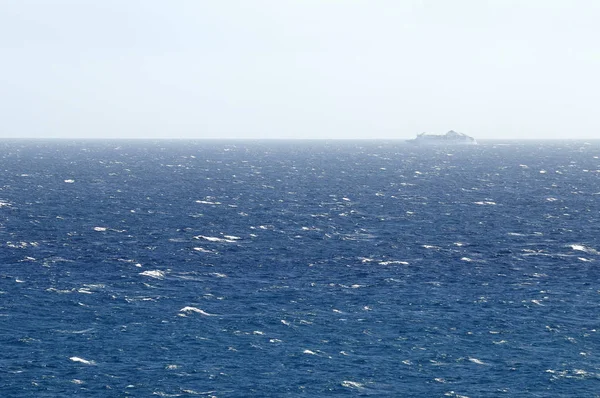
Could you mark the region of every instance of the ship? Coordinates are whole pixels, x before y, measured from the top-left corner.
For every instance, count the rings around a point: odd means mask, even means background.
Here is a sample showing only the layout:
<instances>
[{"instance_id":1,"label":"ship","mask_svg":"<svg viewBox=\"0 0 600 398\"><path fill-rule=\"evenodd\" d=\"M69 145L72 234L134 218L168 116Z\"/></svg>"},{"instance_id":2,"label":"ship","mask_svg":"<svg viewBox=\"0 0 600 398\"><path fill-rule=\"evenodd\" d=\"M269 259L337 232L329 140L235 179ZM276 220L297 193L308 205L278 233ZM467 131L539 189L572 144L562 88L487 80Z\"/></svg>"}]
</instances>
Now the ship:
<instances>
[{"instance_id":1,"label":"ship","mask_svg":"<svg viewBox=\"0 0 600 398\"><path fill-rule=\"evenodd\" d=\"M425 133L418 134L415 139L407 140L407 142L413 144L421 146L440 146L453 145L451 146L460 145L477 145L477 141L474 138L462 133L457 132L453 130L451 130L443 135L437 135Z\"/></svg>"}]
</instances>

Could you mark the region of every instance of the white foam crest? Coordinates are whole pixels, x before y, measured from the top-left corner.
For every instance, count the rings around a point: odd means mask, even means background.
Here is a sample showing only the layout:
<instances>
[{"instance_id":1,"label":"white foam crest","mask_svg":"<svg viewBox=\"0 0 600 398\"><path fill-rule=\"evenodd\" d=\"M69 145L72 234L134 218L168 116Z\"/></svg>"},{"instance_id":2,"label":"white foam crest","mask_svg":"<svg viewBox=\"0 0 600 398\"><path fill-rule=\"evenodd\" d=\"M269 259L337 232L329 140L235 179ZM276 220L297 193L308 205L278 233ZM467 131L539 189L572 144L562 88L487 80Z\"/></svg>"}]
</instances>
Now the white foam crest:
<instances>
[{"instance_id":1,"label":"white foam crest","mask_svg":"<svg viewBox=\"0 0 600 398\"><path fill-rule=\"evenodd\" d=\"M573 249L573 250L587 252L585 253L597 255L600 254L598 251L592 248L579 244L573 244L569 246Z\"/></svg>"},{"instance_id":2,"label":"white foam crest","mask_svg":"<svg viewBox=\"0 0 600 398\"><path fill-rule=\"evenodd\" d=\"M345 380L340 384L344 387L349 388L360 389L364 388L363 384L362 384L358 382Z\"/></svg>"},{"instance_id":3,"label":"white foam crest","mask_svg":"<svg viewBox=\"0 0 600 398\"><path fill-rule=\"evenodd\" d=\"M468 360L473 363L480 365L485 365L486 363L476 358L470 357L469 356Z\"/></svg>"},{"instance_id":4,"label":"white foam crest","mask_svg":"<svg viewBox=\"0 0 600 398\"><path fill-rule=\"evenodd\" d=\"M596 373L590 372L582 369L562 370L558 370L548 369L544 372L552 374L554 378L562 378L577 379L592 378L596 378L600 377L600 373Z\"/></svg>"},{"instance_id":5,"label":"white foam crest","mask_svg":"<svg viewBox=\"0 0 600 398\"><path fill-rule=\"evenodd\" d=\"M102 227L96 226L98 227L94 227L93 230L99 232L103 232L107 231L108 228L106 227Z\"/></svg>"},{"instance_id":6,"label":"white foam crest","mask_svg":"<svg viewBox=\"0 0 600 398\"><path fill-rule=\"evenodd\" d=\"M80 363L88 365L96 365L96 362L92 360L87 360L80 357L74 356L69 358L71 361Z\"/></svg>"},{"instance_id":7,"label":"white foam crest","mask_svg":"<svg viewBox=\"0 0 600 398\"><path fill-rule=\"evenodd\" d=\"M216 396L212 395L212 394L216 392L215 390L207 391L197 391L189 389L182 389L181 391L186 394L195 395L209 395L210 393L210 398L216 398Z\"/></svg>"},{"instance_id":8,"label":"white foam crest","mask_svg":"<svg viewBox=\"0 0 600 398\"><path fill-rule=\"evenodd\" d=\"M89 329L79 330L57 330L55 331L59 333L70 334L83 334L91 332L95 330L95 328L87 328Z\"/></svg>"},{"instance_id":9,"label":"white foam crest","mask_svg":"<svg viewBox=\"0 0 600 398\"><path fill-rule=\"evenodd\" d=\"M25 248L31 245L31 246L36 246L38 245L37 242L24 242L25 241L17 242L13 242L10 241L6 242L6 245L11 248L18 248L20 249Z\"/></svg>"},{"instance_id":10,"label":"white foam crest","mask_svg":"<svg viewBox=\"0 0 600 398\"><path fill-rule=\"evenodd\" d=\"M302 225L301 230L306 231L320 231L321 229L317 227L311 226L312 227L303 226Z\"/></svg>"},{"instance_id":11,"label":"white foam crest","mask_svg":"<svg viewBox=\"0 0 600 398\"><path fill-rule=\"evenodd\" d=\"M201 309L195 307L189 306L187 306L183 308L178 312L189 313L197 313L206 316L215 316L217 315L208 313Z\"/></svg>"},{"instance_id":12,"label":"white foam crest","mask_svg":"<svg viewBox=\"0 0 600 398\"><path fill-rule=\"evenodd\" d=\"M223 238L200 235L197 235L199 236L194 236L194 239L203 239L212 242L219 242L234 243L237 241L234 239Z\"/></svg>"},{"instance_id":13,"label":"white foam crest","mask_svg":"<svg viewBox=\"0 0 600 398\"><path fill-rule=\"evenodd\" d=\"M443 394L446 396L457 398L471 398L465 395L461 395L453 391L449 391Z\"/></svg>"},{"instance_id":14,"label":"white foam crest","mask_svg":"<svg viewBox=\"0 0 600 398\"><path fill-rule=\"evenodd\" d=\"M302 352L305 354L312 355L317 355L316 353L310 350L306 349Z\"/></svg>"},{"instance_id":15,"label":"white foam crest","mask_svg":"<svg viewBox=\"0 0 600 398\"><path fill-rule=\"evenodd\" d=\"M205 253L214 253L214 251L200 247L194 247L193 250L198 252Z\"/></svg>"},{"instance_id":16,"label":"white foam crest","mask_svg":"<svg viewBox=\"0 0 600 398\"><path fill-rule=\"evenodd\" d=\"M214 205L218 205L222 204L221 202L217 202L201 200L196 200L195 203L202 204Z\"/></svg>"},{"instance_id":17,"label":"white foam crest","mask_svg":"<svg viewBox=\"0 0 600 398\"><path fill-rule=\"evenodd\" d=\"M156 299L151 297L125 297L125 301L129 303L141 301L156 301Z\"/></svg>"},{"instance_id":18,"label":"white foam crest","mask_svg":"<svg viewBox=\"0 0 600 398\"><path fill-rule=\"evenodd\" d=\"M48 292L65 293L72 293L73 291L74 290L64 289L58 289L51 287L52 288L47 288L46 291Z\"/></svg>"},{"instance_id":19,"label":"white foam crest","mask_svg":"<svg viewBox=\"0 0 600 398\"><path fill-rule=\"evenodd\" d=\"M477 201L479 202L474 202L474 204L481 205L496 205L497 203L493 201Z\"/></svg>"},{"instance_id":20,"label":"white foam crest","mask_svg":"<svg viewBox=\"0 0 600 398\"><path fill-rule=\"evenodd\" d=\"M139 273L139 275L146 276L158 279L162 279L165 277L165 273L163 271L157 270L148 270L150 271L146 271Z\"/></svg>"},{"instance_id":21,"label":"white foam crest","mask_svg":"<svg viewBox=\"0 0 600 398\"><path fill-rule=\"evenodd\" d=\"M379 265L384 265L384 266L396 264L403 265L409 265L409 262L396 260L391 260L389 261L383 261L379 262Z\"/></svg>"},{"instance_id":22,"label":"white foam crest","mask_svg":"<svg viewBox=\"0 0 600 398\"><path fill-rule=\"evenodd\" d=\"M64 182L67 183L73 183L76 181L73 179L65 179Z\"/></svg>"}]
</instances>

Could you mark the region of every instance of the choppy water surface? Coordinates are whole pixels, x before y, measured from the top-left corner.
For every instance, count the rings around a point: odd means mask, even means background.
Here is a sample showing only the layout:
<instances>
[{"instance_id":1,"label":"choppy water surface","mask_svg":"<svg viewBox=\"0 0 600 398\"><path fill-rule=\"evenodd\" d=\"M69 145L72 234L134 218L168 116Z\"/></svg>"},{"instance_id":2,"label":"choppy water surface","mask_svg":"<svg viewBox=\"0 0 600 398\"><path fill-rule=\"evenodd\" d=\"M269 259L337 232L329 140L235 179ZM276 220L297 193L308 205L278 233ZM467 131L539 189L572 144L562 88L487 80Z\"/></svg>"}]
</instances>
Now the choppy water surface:
<instances>
[{"instance_id":1,"label":"choppy water surface","mask_svg":"<svg viewBox=\"0 0 600 398\"><path fill-rule=\"evenodd\" d=\"M0 390L2 396L212 396L216 397L330 395L430 397L566 396L595 398L600 390L600 278L600 142L489 142L469 148L415 148L398 141L300 142L2 141L0 157Z\"/></svg>"}]
</instances>

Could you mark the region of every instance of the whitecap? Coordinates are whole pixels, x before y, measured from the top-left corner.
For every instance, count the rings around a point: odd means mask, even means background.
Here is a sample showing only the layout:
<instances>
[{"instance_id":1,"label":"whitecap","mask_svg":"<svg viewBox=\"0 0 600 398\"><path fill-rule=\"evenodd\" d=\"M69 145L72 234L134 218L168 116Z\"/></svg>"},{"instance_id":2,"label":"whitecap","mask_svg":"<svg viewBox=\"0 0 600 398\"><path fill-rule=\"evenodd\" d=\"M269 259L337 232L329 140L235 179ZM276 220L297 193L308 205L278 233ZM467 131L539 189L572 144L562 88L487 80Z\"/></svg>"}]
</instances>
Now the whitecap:
<instances>
[{"instance_id":1,"label":"whitecap","mask_svg":"<svg viewBox=\"0 0 600 398\"><path fill-rule=\"evenodd\" d=\"M358 389L363 388L363 384L354 381L350 381L344 380L346 381L342 381L341 385L344 387L350 388L354 388Z\"/></svg>"},{"instance_id":2,"label":"whitecap","mask_svg":"<svg viewBox=\"0 0 600 398\"><path fill-rule=\"evenodd\" d=\"M305 354L314 355L318 355L314 352L310 350L306 349L302 352Z\"/></svg>"},{"instance_id":3,"label":"whitecap","mask_svg":"<svg viewBox=\"0 0 600 398\"><path fill-rule=\"evenodd\" d=\"M165 277L165 273L163 271L157 270L153 270L149 271L145 271L138 274L141 275L150 277L158 279L162 279Z\"/></svg>"},{"instance_id":4,"label":"whitecap","mask_svg":"<svg viewBox=\"0 0 600 398\"><path fill-rule=\"evenodd\" d=\"M73 183L76 181L73 179L65 179L64 182L67 183Z\"/></svg>"},{"instance_id":5,"label":"whitecap","mask_svg":"<svg viewBox=\"0 0 600 398\"><path fill-rule=\"evenodd\" d=\"M108 228L106 227L94 227L93 230L99 232L103 232L107 231Z\"/></svg>"},{"instance_id":6,"label":"whitecap","mask_svg":"<svg viewBox=\"0 0 600 398\"><path fill-rule=\"evenodd\" d=\"M385 261L379 262L379 265L383 265L385 266L394 264L405 265L409 265L409 262L403 261L393 260L391 261Z\"/></svg>"},{"instance_id":7,"label":"whitecap","mask_svg":"<svg viewBox=\"0 0 600 398\"><path fill-rule=\"evenodd\" d=\"M592 248L584 246L585 245L575 244L570 245L570 246L573 250L587 252L585 253L597 255L600 254L598 251Z\"/></svg>"},{"instance_id":8,"label":"whitecap","mask_svg":"<svg viewBox=\"0 0 600 398\"><path fill-rule=\"evenodd\" d=\"M213 253L213 251L211 250L205 249L201 247L194 247L193 250L198 252L207 253Z\"/></svg>"},{"instance_id":9,"label":"whitecap","mask_svg":"<svg viewBox=\"0 0 600 398\"><path fill-rule=\"evenodd\" d=\"M197 235L199 236L194 236L194 239L203 239L212 242L222 242L233 243L236 241L232 239L221 238L217 237L213 237L201 235Z\"/></svg>"},{"instance_id":10,"label":"whitecap","mask_svg":"<svg viewBox=\"0 0 600 398\"><path fill-rule=\"evenodd\" d=\"M74 362L77 362L88 365L96 365L95 361L91 360L87 360L80 357L74 356L69 358L69 359Z\"/></svg>"},{"instance_id":11,"label":"whitecap","mask_svg":"<svg viewBox=\"0 0 600 398\"><path fill-rule=\"evenodd\" d=\"M200 314L206 316L214 316L216 315L212 314L206 312L201 309L195 307L187 306L183 308L178 312L190 313L192 312Z\"/></svg>"},{"instance_id":12,"label":"whitecap","mask_svg":"<svg viewBox=\"0 0 600 398\"><path fill-rule=\"evenodd\" d=\"M219 205L222 203L220 202L216 202L200 200L196 200L195 202L199 204L204 204L215 205Z\"/></svg>"},{"instance_id":13,"label":"whitecap","mask_svg":"<svg viewBox=\"0 0 600 398\"><path fill-rule=\"evenodd\" d=\"M480 365L485 365L485 362L482 361L476 358L473 358L469 357L468 360L473 363Z\"/></svg>"}]
</instances>

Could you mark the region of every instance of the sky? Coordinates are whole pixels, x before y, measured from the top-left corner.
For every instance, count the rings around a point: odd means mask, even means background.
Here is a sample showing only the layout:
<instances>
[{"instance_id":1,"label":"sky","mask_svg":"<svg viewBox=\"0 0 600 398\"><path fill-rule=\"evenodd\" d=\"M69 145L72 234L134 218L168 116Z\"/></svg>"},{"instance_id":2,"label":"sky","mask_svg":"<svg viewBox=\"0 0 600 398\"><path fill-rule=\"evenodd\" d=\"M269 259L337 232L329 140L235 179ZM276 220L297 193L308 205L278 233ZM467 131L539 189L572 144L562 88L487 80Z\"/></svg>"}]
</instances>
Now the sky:
<instances>
[{"instance_id":1,"label":"sky","mask_svg":"<svg viewBox=\"0 0 600 398\"><path fill-rule=\"evenodd\" d=\"M406 139L422 132L442 134L451 129L482 139L600 139L600 0L145 0L0 0L0 138L255 138Z\"/></svg>"}]
</instances>

